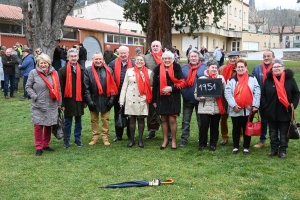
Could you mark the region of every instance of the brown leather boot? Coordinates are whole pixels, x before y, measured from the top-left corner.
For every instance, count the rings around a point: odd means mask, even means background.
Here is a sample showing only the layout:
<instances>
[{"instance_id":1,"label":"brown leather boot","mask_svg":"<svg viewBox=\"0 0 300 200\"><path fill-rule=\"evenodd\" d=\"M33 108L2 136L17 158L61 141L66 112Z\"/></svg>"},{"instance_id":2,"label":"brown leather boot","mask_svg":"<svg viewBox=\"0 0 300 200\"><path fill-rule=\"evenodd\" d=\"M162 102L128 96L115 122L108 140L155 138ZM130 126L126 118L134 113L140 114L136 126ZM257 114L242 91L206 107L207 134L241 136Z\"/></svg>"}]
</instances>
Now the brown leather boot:
<instances>
[{"instance_id":1,"label":"brown leather boot","mask_svg":"<svg viewBox=\"0 0 300 200\"><path fill-rule=\"evenodd\" d=\"M94 135L93 133L93 136L92 141L88 144L91 146L92 146L99 142L99 133L95 133Z\"/></svg>"}]
</instances>

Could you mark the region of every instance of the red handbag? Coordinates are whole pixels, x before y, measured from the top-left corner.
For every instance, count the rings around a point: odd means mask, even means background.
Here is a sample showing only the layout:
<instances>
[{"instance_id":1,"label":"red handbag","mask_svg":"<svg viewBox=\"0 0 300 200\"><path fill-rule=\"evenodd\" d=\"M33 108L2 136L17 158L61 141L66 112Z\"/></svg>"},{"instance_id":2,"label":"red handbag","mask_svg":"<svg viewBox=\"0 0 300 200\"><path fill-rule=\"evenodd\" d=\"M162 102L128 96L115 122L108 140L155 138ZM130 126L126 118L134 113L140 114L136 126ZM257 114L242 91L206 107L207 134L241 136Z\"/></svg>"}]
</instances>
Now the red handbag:
<instances>
[{"instance_id":1,"label":"red handbag","mask_svg":"<svg viewBox=\"0 0 300 200\"><path fill-rule=\"evenodd\" d=\"M262 132L262 126L258 112L256 113L252 113L252 111L248 117L248 121L246 125L245 134L245 135L250 136L261 136ZM254 122L250 119L252 118L254 119L255 117L256 115L257 122Z\"/></svg>"}]
</instances>

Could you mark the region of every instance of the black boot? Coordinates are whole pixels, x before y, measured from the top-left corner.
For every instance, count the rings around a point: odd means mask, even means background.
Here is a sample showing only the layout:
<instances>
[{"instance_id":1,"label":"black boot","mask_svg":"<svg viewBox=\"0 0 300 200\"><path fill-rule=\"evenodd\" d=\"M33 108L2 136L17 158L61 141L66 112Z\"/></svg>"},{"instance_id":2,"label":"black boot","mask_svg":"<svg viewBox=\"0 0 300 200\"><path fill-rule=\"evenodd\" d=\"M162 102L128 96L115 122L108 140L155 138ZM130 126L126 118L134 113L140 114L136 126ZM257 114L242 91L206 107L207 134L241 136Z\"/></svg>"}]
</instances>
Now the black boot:
<instances>
[{"instance_id":1,"label":"black boot","mask_svg":"<svg viewBox=\"0 0 300 200\"><path fill-rule=\"evenodd\" d=\"M144 148L143 139L144 126L145 126L144 118L139 118L138 120L138 124L139 138L138 145L140 148Z\"/></svg>"},{"instance_id":2,"label":"black boot","mask_svg":"<svg viewBox=\"0 0 300 200\"><path fill-rule=\"evenodd\" d=\"M134 138L135 133L136 123L136 119L135 117L131 117L130 119L129 117L130 122L129 126L130 134L130 143L126 146L129 147L133 147L131 146L135 145L135 136Z\"/></svg>"}]
</instances>

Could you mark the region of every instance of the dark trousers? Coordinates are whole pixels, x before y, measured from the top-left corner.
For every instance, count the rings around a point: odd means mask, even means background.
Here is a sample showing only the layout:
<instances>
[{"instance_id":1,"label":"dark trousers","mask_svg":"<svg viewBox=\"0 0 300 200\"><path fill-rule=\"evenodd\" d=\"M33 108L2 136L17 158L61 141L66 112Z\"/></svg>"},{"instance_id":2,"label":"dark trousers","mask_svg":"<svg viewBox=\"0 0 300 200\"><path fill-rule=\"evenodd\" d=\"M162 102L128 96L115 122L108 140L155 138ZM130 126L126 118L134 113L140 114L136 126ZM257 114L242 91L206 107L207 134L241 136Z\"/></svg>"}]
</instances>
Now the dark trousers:
<instances>
[{"instance_id":1,"label":"dark trousers","mask_svg":"<svg viewBox=\"0 0 300 200\"><path fill-rule=\"evenodd\" d=\"M25 88L28 78L28 76L23 76L23 85L24 93L23 97L26 98L28 98L28 96L27 92Z\"/></svg>"},{"instance_id":2,"label":"dark trousers","mask_svg":"<svg viewBox=\"0 0 300 200\"><path fill-rule=\"evenodd\" d=\"M149 106L149 112L147 118L147 127L150 127L149 125L151 121L151 119L155 111L155 109L152 103L150 103ZM155 133L155 131L159 130L157 129L150 129L148 128L148 131L153 132L154 135Z\"/></svg>"},{"instance_id":3,"label":"dark trousers","mask_svg":"<svg viewBox=\"0 0 300 200\"><path fill-rule=\"evenodd\" d=\"M276 121L272 122L269 122L269 131L270 137L271 151L274 152L286 153L286 149L288 146L288 142L287 133L289 128L290 122L288 121Z\"/></svg>"},{"instance_id":4,"label":"dark trousers","mask_svg":"<svg viewBox=\"0 0 300 200\"><path fill-rule=\"evenodd\" d=\"M264 117L263 116L260 108L259 112L260 112L262 127L262 135L260 137L260 142L265 143L267 138L267 132L268 122L266 118Z\"/></svg>"},{"instance_id":5,"label":"dark trousers","mask_svg":"<svg viewBox=\"0 0 300 200\"><path fill-rule=\"evenodd\" d=\"M83 67L85 67L85 64L86 60L78 60L79 64Z\"/></svg>"},{"instance_id":6,"label":"dark trousers","mask_svg":"<svg viewBox=\"0 0 300 200\"><path fill-rule=\"evenodd\" d=\"M18 91L18 86L20 78L15 78L14 89L14 91Z\"/></svg>"},{"instance_id":7,"label":"dark trousers","mask_svg":"<svg viewBox=\"0 0 300 200\"><path fill-rule=\"evenodd\" d=\"M119 97L118 95L114 103L114 118L116 121L116 116L117 118L119 112L121 108L120 107L119 101ZM122 138L124 130L124 128L119 128L115 126L115 129L116 137ZM130 136L129 123L127 119L127 125L126 129L128 138L130 138ZM123 107L122 112L124 115L124 109Z\"/></svg>"},{"instance_id":8,"label":"dark trousers","mask_svg":"<svg viewBox=\"0 0 300 200\"><path fill-rule=\"evenodd\" d=\"M183 102L183 109L182 126L182 132L181 139L185 141L187 141L190 135L190 125L191 119L193 112L194 108L195 109L197 121L198 127L198 134L200 134L200 115L197 114L198 108L198 103L195 103L195 104Z\"/></svg>"},{"instance_id":9,"label":"dark trousers","mask_svg":"<svg viewBox=\"0 0 300 200\"><path fill-rule=\"evenodd\" d=\"M233 126L232 130L233 146L235 148L239 148L240 132L242 128L243 132L243 146L245 149L249 149L250 147L251 137L246 135L245 136L245 132L246 124L248 120L248 116L239 116L237 117L231 117Z\"/></svg>"},{"instance_id":10,"label":"dark trousers","mask_svg":"<svg viewBox=\"0 0 300 200\"><path fill-rule=\"evenodd\" d=\"M4 96L8 96L8 86L10 82L10 96L12 97L14 94L14 86L15 78L15 74L5 73L4 74L4 82L5 80L4 89Z\"/></svg>"},{"instance_id":11,"label":"dark trousers","mask_svg":"<svg viewBox=\"0 0 300 200\"><path fill-rule=\"evenodd\" d=\"M75 141L80 141L81 137L82 129L82 117L80 116L74 116L75 119L74 134ZM73 116L65 116L64 120L65 124L66 138L65 136L64 141L69 143L71 134L72 122Z\"/></svg>"},{"instance_id":12,"label":"dark trousers","mask_svg":"<svg viewBox=\"0 0 300 200\"><path fill-rule=\"evenodd\" d=\"M4 89L4 80L1 80L1 89L5 90Z\"/></svg>"},{"instance_id":13,"label":"dark trousers","mask_svg":"<svg viewBox=\"0 0 300 200\"><path fill-rule=\"evenodd\" d=\"M199 144L200 147L204 147L207 146L208 134L208 129L210 129L210 146L216 147L218 141L219 133L219 124L221 116L220 114L211 115L207 114L200 114L200 119L201 123L200 127Z\"/></svg>"}]
</instances>

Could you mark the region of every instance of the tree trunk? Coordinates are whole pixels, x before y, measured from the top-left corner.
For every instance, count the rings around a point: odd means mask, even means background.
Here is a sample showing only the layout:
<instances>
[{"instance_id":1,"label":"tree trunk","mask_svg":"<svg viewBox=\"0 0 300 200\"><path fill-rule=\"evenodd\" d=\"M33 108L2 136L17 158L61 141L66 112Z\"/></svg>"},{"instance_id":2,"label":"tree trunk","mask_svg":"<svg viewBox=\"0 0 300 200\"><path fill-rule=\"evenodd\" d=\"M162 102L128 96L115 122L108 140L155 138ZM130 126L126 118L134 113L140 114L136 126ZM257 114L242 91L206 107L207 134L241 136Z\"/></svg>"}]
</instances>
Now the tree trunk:
<instances>
[{"instance_id":1,"label":"tree trunk","mask_svg":"<svg viewBox=\"0 0 300 200\"><path fill-rule=\"evenodd\" d=\"M155 40L159 40L162 44L163 49L165 47L169 48L172 47L172 35L171 30L172 32L171 23L171 10L169 6L167 5L170 5L171 0L149 0L149 8L148 6L149 12L148 26L147 33L147 46L150 47L152 42Z\"/></svg>"},{"instance_id":2,"label":"tree trunk","mask_svg":"<svg viewBox=\"0 0 300 200\"><path fill-rule=\"evenodd\" d=\"M33 49L42 48L43 52L49 55L51 59L55 48L61 40L62 36L62 29L67 15L73 7L77 0L67 0L69 1L61 0L49 0L45 1L39 0L22 0L22 10L24 21L24 30L27 41L28 46Z\"/></svg>"}]
</instances>

